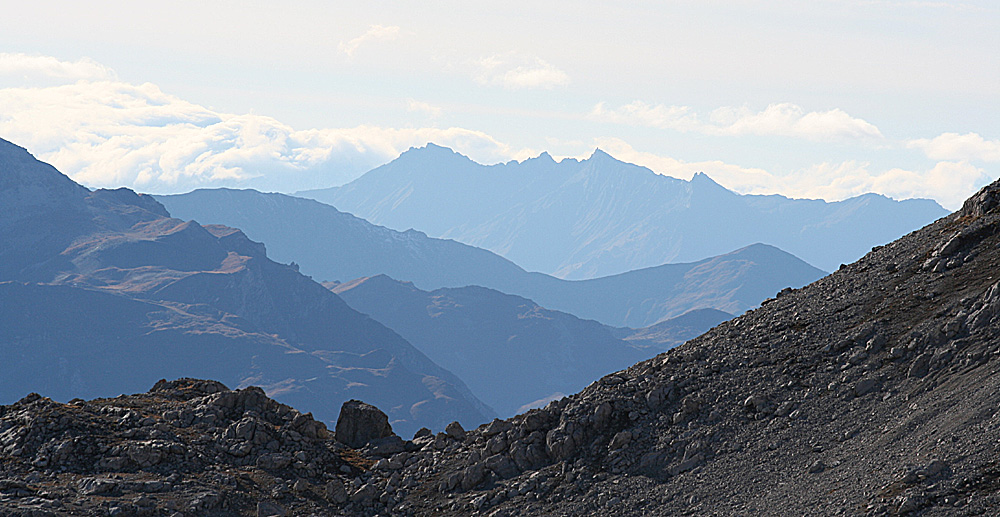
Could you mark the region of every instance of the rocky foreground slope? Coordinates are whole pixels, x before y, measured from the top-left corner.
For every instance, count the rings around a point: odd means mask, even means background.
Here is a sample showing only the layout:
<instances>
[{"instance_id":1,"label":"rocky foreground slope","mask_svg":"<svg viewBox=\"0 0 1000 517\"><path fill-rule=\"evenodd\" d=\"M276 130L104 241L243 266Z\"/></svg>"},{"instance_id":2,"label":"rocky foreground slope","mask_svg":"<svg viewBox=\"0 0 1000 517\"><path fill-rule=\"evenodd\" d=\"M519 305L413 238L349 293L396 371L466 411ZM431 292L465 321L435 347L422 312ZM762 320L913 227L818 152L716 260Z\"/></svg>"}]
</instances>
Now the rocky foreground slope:
<instances>
[{"instance_id":1,"label":"rocky foreground slope","mask_svg":"<svg viewBox=\"0 0 1000 517\"><path fill-rule=\"evenodd\" d=\"M212 514L249 515L309 514L490 515L993 515L1000 503L1000 187L999 182L978 193L958 212L882 248L803 289L785 291L759 309L725 323L675 349L594 382L582 392L505 421L498 420L467 432L456 426L408 441L380 438L386 429L378 418L336 432L336 440L352 442L354 449L339 445L306 417L260 398L258 403L239 402L256 390L215 393L165 382L146 395L63 405L33 396L0 410L0 509L15 515L67 512L69 507L126 515Z\"/></svg>"}]
</instances>

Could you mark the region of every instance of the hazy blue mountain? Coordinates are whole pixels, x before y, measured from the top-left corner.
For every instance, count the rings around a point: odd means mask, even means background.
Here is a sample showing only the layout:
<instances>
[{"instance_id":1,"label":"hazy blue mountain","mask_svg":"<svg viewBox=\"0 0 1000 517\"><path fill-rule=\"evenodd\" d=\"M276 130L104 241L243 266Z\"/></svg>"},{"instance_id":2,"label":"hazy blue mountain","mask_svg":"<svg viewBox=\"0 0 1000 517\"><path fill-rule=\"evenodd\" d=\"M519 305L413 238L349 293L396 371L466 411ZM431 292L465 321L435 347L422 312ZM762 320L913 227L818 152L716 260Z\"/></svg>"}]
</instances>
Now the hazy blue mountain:
<instances>
[{"instance_id":1,"label":"hazy blue mountain","mask_svg":"<svg viewBox=\"0 0 1000 517\"><path fill-rule=\"evenodd\" d=\"M698 336L719 324L733 318L732 314L714 309L696 309L679 316L668 319L648 327L638 329L626 328L616 328L611 332L617 337L623 339L633 346L657 351L672 348Z\"/></svg>"},{"instance_id":2,"label":"hazy blue mountain","mask_svg":"<svg viewBox=\"0 0 1000 517\"><path fill-rule=\"evenodd\" d=\"M491 252L449 240L428 238L425 234L415 231L398 232L369 222L314 200L251 190L203 189L180 195L154 196L176 217L241 228L251 239L265 243L270 257L281 262L296 262L304 273L320 281L346 281L361 277L383 274L413 282L423 289L472 285L503 285L526 273L515 264Z\"/></svg>"},{"instance_id":3,"label":"hazy blue mountain","mask_svg":"<svg viewBox=\"0 0 1000 517\"><path fill-rule=\"evenodd\" d=\"M647 168L621 162L599 150L586 160L565 159L557 163L547 154L522 162L483 166L446 148L432 145L407 151L398 158L341 187L301 192L297 194L323 201L372 222L396 229L415 228L435 237L450 238L495 252L532 271L538 271L569 279L593 278L666 263L694 261L759 242L774 245L828 271L857 259L875 245L884 244L947 213L932 200L897 201L872 193L833 203L777 196L737 195L700 173L689 182L655 174Z\"/></svg>"},{"instance_id":4,"label":"hazy blue mountain","mask_svg":"<svg viewBox=\"0 0 1000 517\"><path fill-rule=\"evenodd\" d=\"M460 376L477 396L506 417L577 391L606 374L664 351L704 332L722 320L714 319L723 312L685 315L673 323L661 323L655 337L629 329L615 329L591 320L582 320L569 314L544 308L530 300L481 287L445 288L429 292L418 289L412 283L396 281L384 275L338 284L325 284L351 306L393 329L437 363Z\"/></svg>"},{"instance_id":5,"label":"hazy blue mountain","mask_svg":"<svg viewBox=\"0 0 1000 517\"><path fill-rule=\"evenodd\" d=\"M0 358L0 401L11 402L34 390L62 398L110 396L146 388L160 378L194 375L219 379L232 386L256 385L328 422L336 420L342 402L356 397L385 407L401 434L423 426L441 427L455 419L472 426L493 417L493 411L473 396L460 379L437 365L390 329L350 308L339 297L290 267L268 260L263 247L235 229L173 219L157 201L126 189L88 191L13 144L0 140Z\"/></svg>"},{"instance_id":6,"label":"hazy blue mountain","mask_svg":"<svg viewBox=\"0 0 1000 517\"><path fill-rule=\"evenodd\" d=\"M714 308L733 314L744 312L785 287L800 287L821 277L825 273L772 246L756 245L693 263L664 265L591 280L568 281L539 273L528 273L509 261L490 252L448 240L434 239L415 231L399 232L375 225L315 201L278 194L264 194L250 190L213 189L174 196L157 197L175 216L207 223L217 223L240 228L252 239L266 243L270 255L280 261L295 261L303 272L319 280L347 281L353 278L386 274L426 290L477 285L528 298L545 307L617 327L645 327L695 309Z\"/></svg>"}]
</instances>

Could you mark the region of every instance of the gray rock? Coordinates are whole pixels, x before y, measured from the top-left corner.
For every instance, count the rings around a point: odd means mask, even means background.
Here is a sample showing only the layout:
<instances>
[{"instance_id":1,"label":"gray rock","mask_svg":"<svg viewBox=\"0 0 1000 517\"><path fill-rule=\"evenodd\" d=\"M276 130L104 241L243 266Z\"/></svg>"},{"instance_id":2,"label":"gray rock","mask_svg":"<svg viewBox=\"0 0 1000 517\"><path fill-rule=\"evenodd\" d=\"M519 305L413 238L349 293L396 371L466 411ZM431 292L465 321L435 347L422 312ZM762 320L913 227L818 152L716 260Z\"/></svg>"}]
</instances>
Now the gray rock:
<instances>
[{"instance_id":1,"label":"gray rock","mask_svg":"<svg viewBox=\"0 0 1000 517\"><path fill-rule=\"evenodd\" d=\"M260 501L257 505L257 517L284 517L287 515L287 511L283 506L271 501Z\"/></svg>"},{"instance_id":2,"label":"gray rock","mask_svg":"<svg viewBox=\"0 0 1000 517\"><path fill-rule=\"evenodd\" d=\"M596 407L594 411L594 425L599 429L605 428L610 421L613 411L612 406L607 402L603 402Z\"/></svg>"},{"instance_id":3,"label":"gray rock","mask_svg":"<svg viewBox=\"0 0 1000 517\"><path fill-rule=\"evenodd\" d=\"M704 459L703 454L698 453L693 456L678 463L667 470L670 474L675 476L679 474L693 469L702 463Z\"/></svg>"},{"instance_id":4,"label":"gray rock","mask_svg":"<svg viewBox=\"0 0 1000 517\"><path fill-rule=\"evenodd\" d=\"M926 353L920 355L916 358L915 358L908 371L908 376L912 378L921 378L928 374L931 355Z\"/></svg>"},{"instance_id":5,"label":"gray rock","mask_svg":"<svg viewBox=\"0 0 1000 517\"><path fill-rule=\"evenodd\" d=\"M445 431L446 435L456 440L463 441L466 436L466 432L459 422L453 421L446 426Z\"/></svg>"},{"instance_id":6,"label":"gray rock","mask_svg":"<svg viewBox=\"0 0 1000 517\"><path fill-rule=\"evenodd\" d=\"M614 436L609 445L609 448L612 450L620 449L628 445L631 441L633 437L631 432L626 430L618 433Z\"/></svg>"},{"instance_id":7,"label":"gray rock","mask_svg":"<svg viewBox=\"0 0 1000 517\"><path fill-rule=\"evenodd\" d=\"M350 495L350 499L352 502L359 503L364 503L372 500L375 498L377 490L375 486L369 483L364 485Z\"/></svg>"},{"instance_id":8,"label":"gray rock","mask_svg":"<svg viewBox=\"0 0 1000 517\"><path fill-rule=\"evenodd\" d=\"M463 490L470 490L479 484L484 480L485 472L484 465L481 463L477 463L466 468L462 471L461 478L461 486Z\"/></svg>"},{"instance_id":9,"label":"gray rock","mask_svg":"<svg viewBox=\"0 0 1000 517\"><path fill-rule=\"evenodd\" d=\"M283 469L289 466L293 462L290 455L278 453L270 453L259 456L256 462L256 466L262 469L267 470Z\"/></svg>"},{"instance_id":10,"label":"gray rock","mask_svg":"<svg viewBox=\"0 0 1000 517\"><path fill-rule=\"evenodd\" d=\"M648 408L654 410L660 407L660 406L667 398L667 390L663 387L658 387L648 392L646 396L646 403Z\"/></svg>"},{"instance_id":11,"label":"gray rock","mask_svg":"<svg viewBox=\"0 0 1000 517\"><path fill-rule=\"evenodd\" d=\"M348 498L348 495L343 483L340 481L335 479L328 482L324 489L324 496L327 501L337 504L342 504L346 502Z\"/></svg>"},{"instance_id":12,"label":"gray rock","mask_svg":"<svg viewBox=\"0 0 1000 517\"><path fill-rule=\"evenodd\" d=\"M84 478L78 481L77 485L79 493L86 495L93 495L106 494L115 490L118 486L118 482L114 480L105 478Z\"/></svg>"},{"instance_id":13,"label":"gray rock","mask_svg":"<svg viewBox=\"0 0 1000 517\"><path fill-rule=\"evenodd\" d=\"M878 380L871 378L867 378L859 381L855 384L854 388L854 392L856 396L862 396L876 390L878 386Z\"/></svg>"},{"instance_id":14,"label":"gray rock","mask_svg":"<svg viewBox=\"0 0 1000 517\"><path fill-rule=\"evenodd\" d=\"M357 400L349 400L343 404L337 421L335 434L338 441L354 448L361 448L373 440L392 436L393 432L389 423L387 415L376 407Z\"/></svg>"}]
</instances>

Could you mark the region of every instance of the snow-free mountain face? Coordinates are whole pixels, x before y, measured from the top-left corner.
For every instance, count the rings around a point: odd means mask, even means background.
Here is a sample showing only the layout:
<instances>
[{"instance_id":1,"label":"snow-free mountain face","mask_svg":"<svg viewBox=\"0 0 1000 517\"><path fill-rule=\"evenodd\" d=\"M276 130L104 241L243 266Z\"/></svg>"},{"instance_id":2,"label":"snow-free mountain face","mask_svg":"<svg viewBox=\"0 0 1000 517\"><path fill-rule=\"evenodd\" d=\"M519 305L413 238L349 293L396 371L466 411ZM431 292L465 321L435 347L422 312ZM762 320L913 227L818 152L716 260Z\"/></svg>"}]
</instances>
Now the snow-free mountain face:
<instances>
[{"instance_id":1,"label":"snow-free mountain face","mask_svg":"<svg viewBox=\"0 0 1000 517\"><path fill-rule=\"evenodd\" d=\"M624 341L612 335L625 329L613 329L591 320L582 320L569 314L540 307L530 300L481 287L446 288L428 292L381 275L341 284L327 284L352 307L396 331L436 362L464 379L474 394L506 417L577 391L601 376L651 356L681 342L661 342L652 347L650 341ZM675 328L679 335L689 328ZM710 326L701 327L699 334Z\"/></svg>"},{"instance_id":2,"label":"snow-free mountain face","mask_svg":"<svg viewBox=\"0 0 1000 517\"><path fill-rule=\"evenodd\" d=\"M381 274L410 281L425 289L471 285L500 286L526 273L515 264L491 252L449 240L429 238L421 232L411 231L400 232L376 225L317 201L273 193L261 193L253 190L201 189L186 194L155 196L176 217L240 228L251 238L264 243L271 258L281 262L295 262L303 272L319 281L344 281Z\"/></svg>"},{"instance_id":3,"label":"snow-free mountain face","mask_svg":"<svg viewBox=\"0 0 1000 517\"><path fill-rule=\"evenodd\" d=\"M772 246L756 245L693 263L663 265L608 277L582 281L569 281L538 273L528 273L511 262L488 251L444 239L434 239L415 231L399 232L376 226L319 202L278 194L263 194L253 190L199 190L185 195L156 197L177 217L242 228L252 239L262 241L275 259L298 263L302 272L319 280L347 281L353 278L386 274L425 290L476 285L528 298L544 307L618 327L645 327L695 309L713 308L737 315L786 287L800 287L823 276L823 272Z\"/></svg>"},{"instance_id":4,"label":"snow-free mountain face","mask_svg":"<svg viewBox=\"0 0 1000 517\"><path fill-rule=\"evenodd\" d=\"M493 411L476 399L458 378L431 361L394 332L347 306L340 298L290 267L268 260L263 247L235 229L173 219L157 201L126 189L88 191L11 143L0 141L0 244L0 401L11 402L34 390L59 398L110 396L146 387L160 378L196 375L220 379L234 386L257 385L326 421L334 420L343 401L358 397L386 407L400 432L412 432L423 425L440 427L456 419L472 425L490 418Z\"/></svg>"},{"instance_id":5,"label":"snow-free mountain face","mask_svg":"<svg viewBox=\"0 0 1000 517\"><path fill-rule=\"evenodd\" d=\"M777 196L738 195L720 186L701 173L688 182L656 174L646 168L624 163L599 150L588 159L554 161L547 153L529 161L483 166L445 148L432 145L403 153L397 160L371 171L346 186L300 193L381 225L400 230L414 228L436 237L449 238L496 252L528 270L549 273L567 279L593 278L673 262L690 262L759 242L775 245L828 272L856 259L876 245L883 244L946 214L945 210L930 200L895 201L879 195L865 195L833 203L816 200L798 200Z\"/></svg>"}]
</instances>

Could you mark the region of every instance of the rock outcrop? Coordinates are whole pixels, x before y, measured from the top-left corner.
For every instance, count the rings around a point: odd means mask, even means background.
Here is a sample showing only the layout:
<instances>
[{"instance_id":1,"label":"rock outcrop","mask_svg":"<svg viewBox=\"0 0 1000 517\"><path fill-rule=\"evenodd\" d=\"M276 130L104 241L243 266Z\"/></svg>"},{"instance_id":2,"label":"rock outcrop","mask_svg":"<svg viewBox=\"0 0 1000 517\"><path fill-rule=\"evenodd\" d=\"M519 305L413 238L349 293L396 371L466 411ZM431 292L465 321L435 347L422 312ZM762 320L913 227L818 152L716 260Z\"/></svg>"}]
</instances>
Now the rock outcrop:
<instances>
[{"instance_id":1,"label":"rock outcrop","mask_svg":"<svg viewBox=\"0 0 1000 517\"><path fill-rule=\"evenodd\" d=\"M77 399L65 404L33 394L0 409L0 515L180 515L251 515L260 506L282 510L278 514L296 515L310 512L351 511L346 505L346 488L372 464L333 440L324 424L266 396L258 387L230 390L220 382L186 379L158 382L148 393L87 401Z\"/></svg>"}]
</instances>

